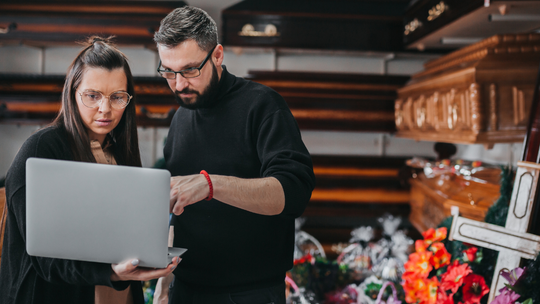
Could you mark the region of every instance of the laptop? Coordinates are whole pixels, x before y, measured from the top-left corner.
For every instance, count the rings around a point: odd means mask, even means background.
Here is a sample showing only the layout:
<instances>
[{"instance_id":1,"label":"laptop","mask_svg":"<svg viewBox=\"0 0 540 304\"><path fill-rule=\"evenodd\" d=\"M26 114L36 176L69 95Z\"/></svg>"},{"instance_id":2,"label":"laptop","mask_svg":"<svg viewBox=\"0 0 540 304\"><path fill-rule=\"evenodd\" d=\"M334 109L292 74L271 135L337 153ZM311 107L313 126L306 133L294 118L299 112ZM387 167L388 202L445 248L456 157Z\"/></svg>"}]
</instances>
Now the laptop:
<instances>
[{"instance_id":1,"label":"laptop","mask_svg":"<svg viewBox=\"0 0 540 304\"><path fill-rule=\"evenodd\" d=\"M162 268L166 267L174 257L182 255L187 249L168 247L170 174L167 170L34 158L29 158L26 163L26 244L28 254L36 256L106 263L118 263L133 259L139 259L139 266Z\"/></svg>"}]
</instances>

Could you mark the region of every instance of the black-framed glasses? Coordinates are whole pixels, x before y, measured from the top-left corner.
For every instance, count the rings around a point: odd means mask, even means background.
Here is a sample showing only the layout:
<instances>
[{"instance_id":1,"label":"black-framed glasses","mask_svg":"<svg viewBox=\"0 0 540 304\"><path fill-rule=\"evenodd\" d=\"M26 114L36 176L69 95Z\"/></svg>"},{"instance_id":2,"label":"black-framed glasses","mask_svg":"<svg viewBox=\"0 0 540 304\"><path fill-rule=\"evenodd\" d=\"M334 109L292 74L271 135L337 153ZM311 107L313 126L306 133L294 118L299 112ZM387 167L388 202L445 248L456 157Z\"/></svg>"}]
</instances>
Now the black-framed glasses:
<instances>
[{"instance_id":1,"label":"black-framed glasses","mask_svg":"<svg viewBox=\"0 0 540 304\"><path fill-rule=\"evenodd\" d=\"M210 57L213 52L215 48L211 48L213 49L208 53L206 57L200 65L199 67L195 67L186 69L179 71L175 71L159 69L161 68L161 61L160 59L158 67L157 71L163 78L170 79L175 79L177 73L181 74L184 78L194 78L200 76L200 71L204 66Z\"/></svg>"},{"instance_id":2,"label":"black-framed glasses","mask_svg":"<svg viewBox=\"0 0 540 304\"><path fill-rule=\"evenodd\" d=\"M104 98L104 97L108 99L112 108L119 109L125 108L129 103L133 96L132 96L126 92L122 91L117 91L112 93L108 96L106 96L101 92L89 90L86 90L82 92L78 92L81 97L82 102L86 107L90 108L94 108L99 106Z\"/></svg>"}]
</instances>

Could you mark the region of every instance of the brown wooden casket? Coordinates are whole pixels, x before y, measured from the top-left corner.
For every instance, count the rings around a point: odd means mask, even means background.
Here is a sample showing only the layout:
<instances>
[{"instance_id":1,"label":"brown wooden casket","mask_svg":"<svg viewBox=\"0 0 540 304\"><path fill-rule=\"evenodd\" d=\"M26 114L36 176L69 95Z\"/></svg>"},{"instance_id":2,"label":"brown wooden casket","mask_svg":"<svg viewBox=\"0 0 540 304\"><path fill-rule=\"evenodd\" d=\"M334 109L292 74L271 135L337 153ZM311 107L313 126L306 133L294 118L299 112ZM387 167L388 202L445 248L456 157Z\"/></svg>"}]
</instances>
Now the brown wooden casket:
<instances>
[{"instance_id":1,"label":"brown wooden casket","mask_svg":"<svg viewBox=\"0 0 540 304\"><path fill-rule=\"evenodd\" d=\"M395 116L397 136L420 140L459 143L481 143L489 146L501 142L521 142L525 135L537 72L540 61L540 34L495 35L494 36L429 62L425 64L425 70L414 75L404 88L398 89L398 98L395 103Z\"/></svg>"},{"instance_id":2,"label":"brown wooden casket","mask_svg":"<svg viewBox=\"0 0 540 304\"><path fill-rule=\"evenodd\" d=\"M411 212L408 218L418 231L422 232L430 228L435 228L446 218L451 215L451 206L458 206L461 216L480 221L483 221L488 210L500 196L500 186L497 178L492 178L500 176L500 169L490 169L488 174L490 177L483 179L473 178L452 174L444 174L433 178L429 178L423 173L415 175L409 180L411 187L410 202Z\"/></svg>"}]
</instances>

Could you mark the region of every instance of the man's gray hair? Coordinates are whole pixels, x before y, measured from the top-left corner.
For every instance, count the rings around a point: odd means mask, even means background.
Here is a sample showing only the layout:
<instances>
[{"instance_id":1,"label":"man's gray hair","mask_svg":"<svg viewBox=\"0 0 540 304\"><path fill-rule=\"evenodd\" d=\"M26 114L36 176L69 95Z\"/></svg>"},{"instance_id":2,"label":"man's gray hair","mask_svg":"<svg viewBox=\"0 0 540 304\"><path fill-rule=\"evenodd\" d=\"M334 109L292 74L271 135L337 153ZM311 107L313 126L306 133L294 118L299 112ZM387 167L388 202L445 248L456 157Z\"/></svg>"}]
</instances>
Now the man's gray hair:
<instances>
[{"instance_id":1,"label":"man's gray hair","mask_svg":"<svg viewBox=\"0 0 540 304\"><path fill-rule=\"evenodd\" d=\"M161 21L159 31L155 33L154 40L157 44L169 47L175 47L185 41L191 39L197 42L199 48L205 51L209 51L218 44L218 36L216 23L205 11L199 8L189 6L185 6L176 9L171 12Z\"/></svg>"}]
</instances>

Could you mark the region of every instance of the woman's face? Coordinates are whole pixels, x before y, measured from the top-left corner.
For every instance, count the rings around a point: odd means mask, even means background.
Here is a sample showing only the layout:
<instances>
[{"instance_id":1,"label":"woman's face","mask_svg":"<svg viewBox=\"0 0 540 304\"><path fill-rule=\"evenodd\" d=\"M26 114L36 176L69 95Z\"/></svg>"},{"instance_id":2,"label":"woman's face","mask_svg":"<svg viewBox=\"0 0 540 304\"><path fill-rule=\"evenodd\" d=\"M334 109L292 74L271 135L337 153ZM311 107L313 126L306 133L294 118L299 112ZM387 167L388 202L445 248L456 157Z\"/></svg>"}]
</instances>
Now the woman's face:
<instances>
[{"instance_id":1,"label":"woman's face","mask_svg":"<svg viewBox=\"0 0 540 304\"><path fill-rule=\"evenodd\" d=\"M108 96L115 92L127 92L127 79L123 69L119 68L110 71L103 68L87 68L82 76L82 80L75 94L80 115L88 133L90 140L97 140L102 144L107 134L111 132L118 124L122 117L125 107L120 109L112 107ZM96 106L92 108L86 106L83 102L81 94L95 98L94 93L99 93L103 96L100 103Z\"/></svg>"}]
</instances>

